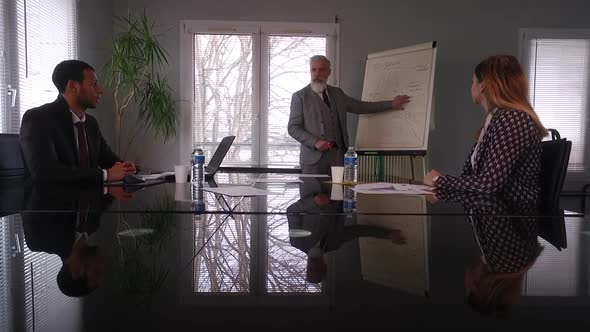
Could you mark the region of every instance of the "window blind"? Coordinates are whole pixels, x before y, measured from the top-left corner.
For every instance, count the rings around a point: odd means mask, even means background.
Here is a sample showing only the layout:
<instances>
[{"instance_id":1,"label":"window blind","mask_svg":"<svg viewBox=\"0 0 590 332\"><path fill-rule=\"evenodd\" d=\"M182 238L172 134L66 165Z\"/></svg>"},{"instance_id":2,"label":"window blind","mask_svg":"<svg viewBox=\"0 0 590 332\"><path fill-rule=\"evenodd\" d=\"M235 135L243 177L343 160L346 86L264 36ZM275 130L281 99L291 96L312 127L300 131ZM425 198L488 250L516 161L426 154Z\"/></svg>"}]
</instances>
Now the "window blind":
<instances>
[{"instance_id":1,"label":"window blind","mask_svg":"<svg viewBox=\"0 0 590 332\"><path fill-rule=\"evenodd\" d=\"M7 21L6 12L6 0L0 0L0 49L2 50L0 53L0 133L6 133L9 131L8 120L9 105L7 100L8 78L8 69L7 65L8 49L8 45L5 37Z\"/></svg>"},{"instance_id":2,"label":"window blind","mask_svg":"<svg viewBox=\"0 0 590 332\"><path fill-rule=\"evenodd\" d=\"M18 77L18 116L13 117L11 125L13 132L18 132L20 127L20 121L25 111L31 108L53 101L57 96L57 90L53 84L51 77L56 64L64 60L77 58L77 7L76 0L17 0L16 11L16 26L18 57L17 61Z\"/></svg>"},{"instance_id":3,"label":"window blind","mask_svg":"<svg viewBox=\"0 0 590 332\"><path fill-rule=\"evenodd\" d=\"M528 41L530 93L531 102L545 127L557 129L562 136L572 141L572 149L568 169L571 183L573 173L587 174L588 168L587 141L588 100L589 88L588 84L590 47L590 39L567 39L533 38Z\"/></svg>"}]
</instances>

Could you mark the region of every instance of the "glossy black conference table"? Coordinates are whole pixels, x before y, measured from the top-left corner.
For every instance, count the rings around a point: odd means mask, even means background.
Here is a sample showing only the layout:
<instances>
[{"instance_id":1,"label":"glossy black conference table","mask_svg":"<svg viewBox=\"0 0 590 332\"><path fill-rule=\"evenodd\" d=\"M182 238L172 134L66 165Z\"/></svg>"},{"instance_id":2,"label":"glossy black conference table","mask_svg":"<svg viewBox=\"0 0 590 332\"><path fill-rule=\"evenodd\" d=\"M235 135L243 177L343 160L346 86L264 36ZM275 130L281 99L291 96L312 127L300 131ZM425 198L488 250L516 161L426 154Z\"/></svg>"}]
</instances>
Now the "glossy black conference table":
<instances>
[{"instance_id":1,"label":"glossy black conference table","mask_svg":"<svg viewBox=\"0 0 590 332\"><path fill-rule=\"evenodd\" d=\"M509 329L588 326L590 227L583 210L585 196L563 196L559 206L538 209L506 197L459 193L442 193L435 197L404 195L355 195L356 210L346 209L342 201L347 189L329 184L327 179L304 179L304 183L253 183L255 179L268 177L260 174L219 174L212 186L244 185L270 191L271 195L237 198L201 191L204 205L195 203L200 194L189 184L166 183L141 189L103 188L43 187L26 188L0 187L4 195L0 228L0 330L79 331L233 328L313 329L326 328L429 328Z\"/></svg>"}]
</instances>

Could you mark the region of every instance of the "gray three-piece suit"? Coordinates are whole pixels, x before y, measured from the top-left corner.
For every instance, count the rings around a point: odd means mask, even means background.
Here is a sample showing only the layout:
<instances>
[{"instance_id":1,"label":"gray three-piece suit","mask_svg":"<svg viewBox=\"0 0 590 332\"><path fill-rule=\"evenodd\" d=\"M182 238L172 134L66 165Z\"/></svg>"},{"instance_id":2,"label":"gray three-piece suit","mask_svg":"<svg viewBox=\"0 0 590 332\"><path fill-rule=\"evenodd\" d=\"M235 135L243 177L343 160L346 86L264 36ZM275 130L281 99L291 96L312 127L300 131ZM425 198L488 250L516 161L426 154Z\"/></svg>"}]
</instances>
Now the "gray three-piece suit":
<instances>
[{"instance_id":1,"label":"gray three-piece suit","mask_svg":"<svg viewBox=\"0 0 590 332\"><path fill-rule=\"evenodd\" d=\"M327 86L327 93L329 97L330 108L309 85L293 94L291 104L290 116L288 126L288 134L301 143L300 158L302 173L330 174L330 166L343 166L343 158L349 143L347 129L347 112L359 114L365 114L381 112L392 108L391 101L371 102L363 102L348 96L339 87ZM328 140L336 143L332 149L322 152L316 149L315 145L318 140Z\"/></svg>"}]
</instances>

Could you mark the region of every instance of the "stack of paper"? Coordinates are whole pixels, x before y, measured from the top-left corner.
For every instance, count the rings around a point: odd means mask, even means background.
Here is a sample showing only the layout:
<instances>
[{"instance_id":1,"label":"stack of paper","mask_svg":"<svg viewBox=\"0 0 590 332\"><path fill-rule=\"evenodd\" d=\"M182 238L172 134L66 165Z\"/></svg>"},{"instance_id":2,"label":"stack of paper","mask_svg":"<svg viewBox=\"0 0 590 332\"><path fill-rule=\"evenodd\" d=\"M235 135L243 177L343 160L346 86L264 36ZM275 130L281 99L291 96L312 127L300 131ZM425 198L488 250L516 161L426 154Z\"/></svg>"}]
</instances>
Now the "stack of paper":
<instances>
[{"instance_id":1,"label":"stack of paper","mask_svg":"<svg viewBox=\"0 0 590 332\"><path fill-rule=\"evenodd\" d=\"M376 183L372 183L362 184L356 185L353 189L356 193L371 194L396 194L417 195L432 194L433 187L428 186L424 185L404 184L400 183L389 183L380 182Z\"/></svg>"},{"instance_id":2,"label":"stack of paper","mask_svg":"<svg viewBox=\"0 0 590 332\"><path fill-rule=\"evenodd\" d=\"M330 176L326 174L296 174L297 177L302 178L329 178Z\"/></svg>"},{"instance_id":3,"label":"stack of paper","mask_svg":"<svg viewBox=\"0 0 590 332\"><path fill-rule=\"evenodd\" d=\"M174 172L162 172L164 173L148 174L141 174L138 176L144 180L153 180L163 178L166 176L170 175L174 175Z\"/></svg>"},{"instance_id":4,"label":"stack of paper","mask_svg":"<svg viewBox=\"0 0 590 332\"><path fill-rule=\"evenodd\" d=\"M303 181L297 178L260 178L258 179L254 179L253 178L252 183L302 183Z\"/></svg>"}]
</instances>

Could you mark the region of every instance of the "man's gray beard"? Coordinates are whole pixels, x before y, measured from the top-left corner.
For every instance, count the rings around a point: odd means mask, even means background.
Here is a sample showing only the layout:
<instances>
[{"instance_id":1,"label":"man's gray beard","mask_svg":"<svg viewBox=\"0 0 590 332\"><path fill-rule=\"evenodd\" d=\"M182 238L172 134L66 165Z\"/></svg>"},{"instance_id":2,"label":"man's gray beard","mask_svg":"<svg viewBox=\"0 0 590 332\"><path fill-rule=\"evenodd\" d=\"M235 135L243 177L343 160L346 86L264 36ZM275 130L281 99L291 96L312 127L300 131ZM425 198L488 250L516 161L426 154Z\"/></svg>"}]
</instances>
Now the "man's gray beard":
<instances>
[{"instance_id":1,"label":"man's gray beard","mask_svg":"<svg viewBox=\"0 0 590 332\"><path fill-rule=\"evenodd\" d=\"M311 82L311 87L313 91L317 93L321 93L325 90L327 86L327 82L323 81L316 80Z\"/></svg>"}]
</instances>

